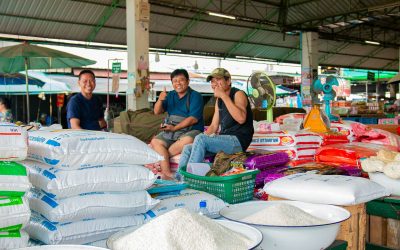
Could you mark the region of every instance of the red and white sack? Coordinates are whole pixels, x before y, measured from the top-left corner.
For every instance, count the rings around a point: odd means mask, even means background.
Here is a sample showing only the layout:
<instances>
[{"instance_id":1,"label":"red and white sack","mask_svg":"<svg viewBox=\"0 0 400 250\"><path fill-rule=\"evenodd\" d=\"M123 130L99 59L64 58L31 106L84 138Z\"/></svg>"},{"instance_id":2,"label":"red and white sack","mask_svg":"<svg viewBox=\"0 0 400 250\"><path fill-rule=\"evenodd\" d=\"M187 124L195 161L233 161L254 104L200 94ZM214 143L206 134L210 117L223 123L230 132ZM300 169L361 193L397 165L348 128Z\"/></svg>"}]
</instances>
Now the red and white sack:
<instances>
[{"instance_id":1,"label":"red and white sack","mask_svg":"<svg viewBox=\"0 0 400 250\"><path fill-rule=\"evenodd\" d=\"M11 123L1 122L0 125L0 161L20 161L24 160L27 156L28 146L28 138L27 131L23 128Z\"/></svg>"},{"instance_id":2,"label":"red and white sack","mask_svg":"<svg viewBox=\"0 0 400 250\"><path fill-rule=\"evenodd\" d=\"M353 130L351 124L356 123L352 121L333 121L332 123L331 121L331 126L330 128L333 132L337 132L341 134L346 135L349 140L349 142L351 142L355 141L356 138Z\"/></svg>"}]
</instances>

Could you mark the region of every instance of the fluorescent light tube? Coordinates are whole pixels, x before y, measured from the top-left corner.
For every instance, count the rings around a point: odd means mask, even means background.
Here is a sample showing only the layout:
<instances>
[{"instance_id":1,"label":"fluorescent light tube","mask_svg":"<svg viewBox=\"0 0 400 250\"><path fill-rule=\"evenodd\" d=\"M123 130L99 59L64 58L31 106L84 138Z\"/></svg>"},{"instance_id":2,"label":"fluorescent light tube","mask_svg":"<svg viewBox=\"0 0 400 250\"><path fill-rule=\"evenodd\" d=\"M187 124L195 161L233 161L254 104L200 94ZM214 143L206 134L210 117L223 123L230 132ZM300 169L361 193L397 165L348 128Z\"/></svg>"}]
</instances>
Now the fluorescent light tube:
<instances>
[{"instance_id":1,"label":"fluorescent light tube","mask_svg":"<svg viewBox=\"0 0 400 250\"><path fill-rule=\"evenodd\" d=\"M370 44L376 45L380 45L380 42L371 41L365 40L365 43Z\"/></svg>"},{"instance_id":2,"label":"fluorescent light tube","mask_svg":"<svg viewBox=\"0 0 400 250\"><path fill-rule=\"evenodd\" d=\"M234 16L228 15L212 12L208 12L209 15L214 16L225 18L234 20L237 18Z\"/></svg>"}]
</instances>

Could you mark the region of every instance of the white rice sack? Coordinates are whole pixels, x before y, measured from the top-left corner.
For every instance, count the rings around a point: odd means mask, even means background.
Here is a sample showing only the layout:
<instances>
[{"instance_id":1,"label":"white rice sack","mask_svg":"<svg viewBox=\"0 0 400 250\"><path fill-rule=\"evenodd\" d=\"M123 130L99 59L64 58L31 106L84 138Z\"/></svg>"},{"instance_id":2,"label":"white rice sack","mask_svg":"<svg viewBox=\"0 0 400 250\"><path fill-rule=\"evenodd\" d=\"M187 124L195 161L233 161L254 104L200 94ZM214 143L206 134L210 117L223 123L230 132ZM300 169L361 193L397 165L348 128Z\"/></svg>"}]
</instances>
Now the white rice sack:
<instances>
[{"instance_id":1,"label":"white rice sack","mask_svg":"<svg viewBox=\"0 0 400 250\"><path fill-rule=\"evenodd\" d=\"M44 219L37 215L33 215L26 230L32 239L40 241L46 244L84 244L105 239L117 232L129 227L139 226L144 223L144 215L135 215L88 220L79 221L70 223L66 223L54 224Z\"/></svg>"},{"instance_id":2,"label":"white rice sack","mask_svg":"<svg viewBox=\"0 0 400 250\"><path fill-rule=\"evenodd\" d=\"M393 179L387 176L383 173L379 173L378 172L374 173L368 173L370 180L379 184L386 188L390 193L391 195L395 195L400 196L400 179Z\"/></svg>"},{"instance_id":3,"label":"white rice sack","mask_svg":"<svg viewBox=\"0 0 400 250\"><path fill-rule=\"evenodd\" d=\"M70 170L80 168L85 166L107 165L109 164L120 163L141 165L154 163L163 159L161 156L143 142L132 136L105 132L84 130L56 130L54 131L36 131L29 133L29 146L28 155L29 159L45 163L51 166Z\"/></svg>"},{"instance_id":4,"label":"white rice sack","mask_svg":"<svg viewBox=\"0 0 400 250\"><path fill-rule=\"evenodd\" d=\"M29 236L24 230L17 230L15 231L0 231L1 236L0 237L0 250L4 250L21 248L26 247L28 246Z\"/></svg>"},{"instance_id":5,"label":"white rice sack","mask_svg":"<svg viewBox=\"0 0 400 250\"><path fill-rule=\"evenodd\" d=\"M199 212L199 205L200 201L206 201L208 211L212 214L218 214L221 209L227 206L225 202L219 198L211 194L201 191L190 189L182 190L180 195L172 198L162 199L158 205L146 213L147 216L146 219L152 219L165 213L178 208L185 208L193 212Z\"/></svg>"},{"instance_id":6,"label":"white rice sack","mask_svg":"<svg viewBox=\"0 0 400 250\"><path fill-rule=\"evenodd\" d=\"M0 122L0 161L19 161L23 160L27 157L28 145L27 133L25 129L14 124L10 123Z\"/></svg>"},{"instance_id":7,"label":"white rice sack","mask_svg":"<svg viewBox=\"0 0 400 250\"><path fill-rule=\"evenodd\" d=\"M22 165L18 163L14 162L0 162L0 196L23 196L31 187L28 176L28 170Z\"/></svg>"},{"instance_id":8,"label":"white rice sack","mask_svg":"<svg viewBox=\"0 0 400 250\"><path fill-rule=\"evenodd\" d=\"M22 229L28 224L31 213L27 199L28 198L22 197L8 197L0 196L0 229L3 228L20 225Z\"/></svg>"},{"instance_id":9,"label":"white rice sack","mask_svg":"<svg viewBox=\"0 0 400 250\"><path fill-rule=\"evenodd\" d=\"M85 245L97 247L108 249L107 245L107 241L108 237L107 238L93 242L85 244Z\"/></svg>"},{"instance_id":10,"label":"white rice sack","mask_svg":"<svg viewBox=\"0 0 400 250\"><path fill-rule=\"evenodd\" d=\"M69 222L82 220L131 215L144 213L159 203L159 201L153 198L145 191L139 191L128 193L89 193L63 199L53 199L42 192L39 191L30 193L30 209L40 214L48 220L52 222Z\"/></svg>"},{"instance_id":11,"label":"white rice sack","mask_svg":"<svg viewBox=\"0 0 400 250\"><path fill-rule=\"evenodd\" d=\"M363 203L382 197L390 195L390 192L382 186L370 180L360 177L333 175L321 175L306 173L301 173L284 177L265 184L264 189L267 193L273 196L286 199L321 204L343 205L345 206Z\"/></svg>"},{"instance_id":12,"label":"white rice sack","mask_svg":"<svg viewBox=\"0 0 400 250\"><path fill-rule=\"evenodd\" d=\"M119 164L92 166L79 168L75 170L66 170L50 167L43 163L27 160L22 162L30 171L29 179L35 187L47 193L49 197L58 199L75 196L83 193L94 192L130 192L144 190L151 186L155 182L156 178L154 174L148 169L143 166L127 164Z\"/></svg>"}]
</instances>

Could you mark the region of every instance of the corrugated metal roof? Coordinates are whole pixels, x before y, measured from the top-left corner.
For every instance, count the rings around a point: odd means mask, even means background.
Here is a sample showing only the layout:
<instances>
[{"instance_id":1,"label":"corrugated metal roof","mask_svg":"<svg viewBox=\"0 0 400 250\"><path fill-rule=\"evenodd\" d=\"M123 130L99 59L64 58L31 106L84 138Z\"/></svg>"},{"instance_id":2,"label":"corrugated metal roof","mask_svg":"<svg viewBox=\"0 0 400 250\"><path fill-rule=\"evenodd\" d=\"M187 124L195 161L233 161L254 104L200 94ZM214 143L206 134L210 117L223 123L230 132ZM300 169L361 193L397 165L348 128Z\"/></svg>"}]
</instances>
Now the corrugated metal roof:
<instances>
[{"instance_id":1,"label":"corrugated metal roof","mask_svg":"<svg viewBox=\"0 0 400 250\"><path fill-rule=\"evenodd\" d=\"M273 59L285 62L300 62L300 37L297 29L310 28L319 32L320 63L324 65L337 65L347 67L363 67L377 69L388 66L392 70L398 70L398 48L400 44L400 30L398 26L400 18L400 0L366 0L362 1L346 0L309 0L290 0L286 17L284 9L280 9L281 0L255 1L222 0L209 3L209 0L149 0L151 4L150 29L150 47L159 48L167 48L172 45L173 49L181 50L185 52L197 52L205 54L227 56L246 56ZM116 8L112 9L112 13L102 26L100 26L104 13L111 10L112 0L0 0L0 33L17 35L119 44L126 44L126 17L125 0L120 0ZM238 20L231 20L209 16L208 11L235 15ZM368 39L384 42L385 47L378 50L376 46L361 44ZM172 43L179 33L183 37ZM191 23L191 28L184 32L184 28ZM294 35L284 35L284 31ZM96 27L101 29L96 33ZM199 21L192 21L196 17Z\"/></svg>"}]
</instances>

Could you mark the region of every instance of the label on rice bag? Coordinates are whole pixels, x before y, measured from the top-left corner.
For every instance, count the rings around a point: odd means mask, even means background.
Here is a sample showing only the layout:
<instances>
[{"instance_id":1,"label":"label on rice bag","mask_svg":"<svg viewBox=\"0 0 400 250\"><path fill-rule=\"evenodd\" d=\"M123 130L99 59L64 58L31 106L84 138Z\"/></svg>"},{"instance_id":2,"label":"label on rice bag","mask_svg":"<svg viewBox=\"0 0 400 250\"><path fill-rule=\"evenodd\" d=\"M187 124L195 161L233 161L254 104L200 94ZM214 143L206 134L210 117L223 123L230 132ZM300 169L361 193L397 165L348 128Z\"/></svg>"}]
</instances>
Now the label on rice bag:
<instances>
[{"instance_id":1,"label":"label on rice bag","mask_svg":"<svg viewBox=\"0 0 400 250\"><path fill-rule=\"evenodd\" d=\"M19 161L24 160L27 156L28 145L27 134L26 130L24 128L16 126L15 124L10 123L0 122L0 161Z\"/></svg>"},{"instance_id":2,"label":"label on rice bag","mask_svg":"<svg viewBox=\"0 0 400 250\"><path fill-rule=\"evenodd\" d=\"M31 213L27 199L28 198L22 197L0 197L0 228L7 228L16 225L21 225L22 228L28 224Z\"/></svg>"},{"instance_id":3,"label":"label on rice bag","mask_svg":"<svg viewBox=\"0 0 400 250\"><path fill-rule=\"evenodd\" d=\"M299 132L291 131L279 131L281 132L263 133L255 133L253 136L252 141L250 146L276 146L274 147L283 146L288 147L292 146L303 145L320 145L322 141L320 137L316 134L311 132L305 131L297 131Z\"/></svg>"},{"instance_id":4,"label":"label on rice bag","mask_svg":"<svg viewBox=\"0 0 400 250\"><path fill-rule=\"evenodd\" d=\"M14 162L0 162L0 196L22 196L30 189L31 185L28 178L28 172L26 168L22 165L18 163Z\"/></svg>"}]
</instances>

